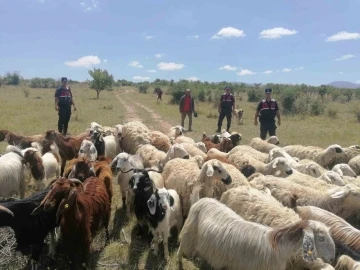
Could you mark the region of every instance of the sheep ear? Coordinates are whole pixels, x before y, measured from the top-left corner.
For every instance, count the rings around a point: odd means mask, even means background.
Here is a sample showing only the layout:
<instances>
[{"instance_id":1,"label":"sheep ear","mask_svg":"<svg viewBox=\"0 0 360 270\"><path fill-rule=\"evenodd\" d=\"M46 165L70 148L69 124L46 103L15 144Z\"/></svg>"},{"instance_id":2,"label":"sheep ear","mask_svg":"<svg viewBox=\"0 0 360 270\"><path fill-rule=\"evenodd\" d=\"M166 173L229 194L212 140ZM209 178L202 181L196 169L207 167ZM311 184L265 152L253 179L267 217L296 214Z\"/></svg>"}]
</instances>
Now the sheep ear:
<instances>
[{"instance_id":1,"label":"sheep ear","mask_svg":"<svg viewBox=\"0 0 360 270\"><path fill-rule=\"evenodd\" d=\"M174 210L174 204L175 202L173 197L169 194L169 202L171 210L175 211Z\"/></svg>"},{"instance_id":2,"label":"sheep ear","mask_svg":"<svg viewBox=\"0 0 360 270\"><path fill-rule=\"evenodd\" d=\"M212 165L210 164L208 164L207 167L206 175L209 177L213 176L214 172L214 169Z\"/></svg>"},{"instance_id":3,"label":"sheep ear","mask_svg":"<svg viewBox=\"0 0 360 270\"><path fill-rule=\"evenodd\" d=\"M303 244L302 246L303 258L306 262L310 263L315 261L317 257L317 253L315 245L314 236L313 232L306 230L304 230Z\"/></svg>"},{"instance_id":4,"label":"sheep ear","mask_svg":"<svg viewBox=\"0 0 360 270\"><path fill-rule=\"evenodd\" d=\"M330 190L330 197L334 199L338 199L343 198L347 196L349 192L348 190L343 190L345 189L340 190L334 189L336 190Z\"/></svg>"},{"instance_id":5,"label":"sheep ear","mask_svg":"<svg viewBox=\"0 0 360 270\"><path fill-rule=\"evenodd\" d=\"M274 161L272 167L275 168L277 167L278 159Z\"/></svg>"},{"instance_id":6,"label":"sheep ear","mask_svg":"<svg viewBox=\"0 0 360 270\"><path fill-rule=\"evenodd\" d=\"M157 200L155 194L152 194L152 195L148 201L147 200L147 205L152 216L153 215L154 215L156 211Z\"/></svg>"}]
</instances>

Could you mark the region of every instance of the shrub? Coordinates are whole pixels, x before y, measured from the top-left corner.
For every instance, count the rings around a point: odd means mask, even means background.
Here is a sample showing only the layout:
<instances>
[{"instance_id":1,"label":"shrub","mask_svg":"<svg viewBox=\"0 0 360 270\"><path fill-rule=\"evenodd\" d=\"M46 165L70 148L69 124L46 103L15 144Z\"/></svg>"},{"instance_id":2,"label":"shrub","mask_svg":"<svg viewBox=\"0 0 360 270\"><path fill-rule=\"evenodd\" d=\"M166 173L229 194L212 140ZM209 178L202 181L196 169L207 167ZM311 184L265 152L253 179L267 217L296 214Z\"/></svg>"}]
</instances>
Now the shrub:
<instances>
[{"instance_id":1,"label":"shrub","mask_svg":"<svg viewBox=\"0 0 360 270\"><path fill-rule=\"evenodd\" d=\"M327 111L328 116L332 118L336 118L337 116L337 112L339 112L335 109L331 108L330 107Z\"/></svg>"},{"instance_id":2,"label":"shrub","mask_svg":"<svg viewBox=\"0 0 360 270\"><path fill-rule=\"evenodd\" d=\"M7 85L19 85L21 80L20 73L16 71L17 72L7 72L3 79Z\"/></svg>"},{"instance_id":3,"label":"shrub","mask_svg":"<svg viewBox=\"0 0 360 270\"><path fill-rule=\"evenodd\" d=\"M317 98L310 103L310 114L314 116L317 116L323 114L325 110L325 104L319 100Z\"/></svg>"},{"instance_id":4,"label":"shrub","mask_svg":"<svg viewBox=\"0 0 360 270\"><path fill-rule=\"evenodd\" d=\"M305 115L307 115L309 111L309 105L311 98L308 96L304 95L296 99L294 107L294 110L296 114Z\"/></svg>"},{"instance_id":5,"label":"shrub","mask_svg":"<svg viewBox=\"0 0 360 270\"><path fill-rule=\"evenodd\" d=\"M199 101L204 102L206 98L205 96L205 92L204 89L201 89L198 94L198 96L197 96Z\"/></svg>"},{"instance_id":6,"label":"shrub","mask_svg":"<svg viewBox=\"0 0 360 270\"><path fill-rule=\"evenodd\" d=\"M360 107L357 106L353 108L353 112L355 117L358 122L360 122Z\"/></svg>"},{"instance_id":7,"label":"shrub","mask_svg":"<svg viewBox=\"0 0 360 270\"><path fill-rule=\"evenodd\" d=\"M294 107L295 105L296 98L296 94L294 91L290 90L287 90L282 93L281 98L280 96L281 102L282 110L284 114L291 114L295 113Z\"/></svg>"},{"instance_id":8,"label":"shrub","mask_svg":"<svg viewBox=\"0 0 360 270\"><path fill-rule=\"evenodd\" d=\"M147 90L149 86L147 85L140 85L139 88L139 93L147 93Z\"/></svg>"},{"instance_id":9,"label":"shrub","mask_svg":"<svg viewBox=\"0 0 360 270\"><path fill-rule=\"evenodd\" d=\"M252 89L247 92L248 98L248 102L259 102L263 97L262 91L259 89Z\"/></svg>"}]
</instances>

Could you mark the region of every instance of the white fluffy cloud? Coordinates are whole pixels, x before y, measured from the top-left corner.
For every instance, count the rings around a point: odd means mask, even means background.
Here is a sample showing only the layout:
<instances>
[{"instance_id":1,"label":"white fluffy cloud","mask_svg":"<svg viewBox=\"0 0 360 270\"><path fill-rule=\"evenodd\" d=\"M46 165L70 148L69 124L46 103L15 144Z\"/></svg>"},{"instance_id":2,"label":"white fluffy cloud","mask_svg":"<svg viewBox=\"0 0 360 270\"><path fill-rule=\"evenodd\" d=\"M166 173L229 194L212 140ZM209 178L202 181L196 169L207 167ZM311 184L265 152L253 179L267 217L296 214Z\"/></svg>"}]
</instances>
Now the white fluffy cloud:
<instances>
[{"instance_id":1,"label":"white fluffy cloud","mask_svg":"<svg viewBox=\"0 0 360 270\"><path fill-rule=\"evenodd\" d=\"M152 39L156 36L147 35L146 37L145 35L145 39L148 40Z\"/></svg>"},{"instance_id":2,"label":"white fluffy cloud","mask_svg":"<svg viewBox=\"0 0 360 270\"><path fill-rule=\"evenodd\" d=\"M194 76L192 76L188 78L185 80L192 81L197 81L200 79Z\"/></svg>"},{"instance_id":3,"label":"white fluffy cloud","mask_svg":"<svg viewBox=\"0 0 360 270\"><path fill-rule=\"evenodd\" d=\"M234 37L237 38L246 36L243 30L238 29L233 27L225 27L220 30L214 35L210 38L213 39L217 39L230 38Z\"/></svg>"},{"instance_id":4,"label":"white fluffy cloud","mask_svg":"<svg viewBox=\"0 0 360 270\"><path fill-rule=\"evenodd\" d=\"M138 68L143 68L143 64L142 66L138 61L133 61L129 63L129 67L130 66Z\"/></svg>"},{"instance_id":5,"label":"white fluffy cloud","mask_svg":"<svg viewBox=\"0 0 360 270\"><path fill-rule=\"evenodd\" d=\"M139 76L135 76L134 75L133 80L146 81L147 81L151 78L149 77Z\"/></svg>"},{"instance_id":6,"label":"white fluffy cloud","mask_svg":"<svg viewBox=\"0 0 360 270\"><path fill-rule=\"evenodd\" d=\"M233 66L227 65L224 66L219 68L220 70L224 70L235 71L237 68Z\"/></svg>"},{"instance_id":7,"label":"white fluffy cloud","mask_svg":"<svg viewBox=\"0 0 360 270\"><path fill-rule=\"evenodd\" d=\"M289 68L285 68L281 70L283 71L281 72L290 72L293 70Z\"/></svg>"},{"instance_id":8,"label":"white fluffy cloud","mask_svg":"<svg viewBox=\"0 0 360 270\"><path fill-rule=\"evenodd\" d=\"M157 58L161 58L165 56L165 54L161 53L159 53L154 56Z\"/></svg>"},{"instance_id":9,"label":"white fluffy cloud","mask_svg":"<svg viewBox=\"0 0 360 270\"><path fill-rule=\"evenodd\" d=\"M335 59L335 61L340 61L350 59L356 56L351 54L347 54L345 55L344 55L339 58Z\"/></svg>"},{"instance_id":10,"label":"white fluffy cloud","mask_svg":"<svg viewBox=\"0 0 360 270\"><path fill-rule=\"evenodd\" d=\"M86 68L90 67L94 65L100 64L101 61L99 57L98 56L88 55L90 56L86 56L76 59L78 60L72 61L67 61L66 60L65 65L73 67L86 67Z\"/></svg>"},{"instance_id":11,"label":"white fluffy cloud","mask_svg":"<svg viewBox=\"0 0 360 270\"><path fill-rule=\"evenodd\" d=\"M259 34L260 39L261 38L270 39L277 39L282 37L283 36L287 36L296 34L298 32L295 30L291 30L281 27L277 27L275 28L262 30Z\"/></svg>"},{"instance_id":12,"label":"white fluffy cloud","mask_svg":"<svg viewBox=\"0 0 360 270\"><path fill-rule=\"evenodd\" d=\"M148 72L152 73L156 73L156 70L145 70Z\"/></svg>"},{"instance_id":13,"label":"white fluffy cloud","mask_svg":"<svg viewBox=\"0 0 360 270\"><path fill-rule=\"evenodd\" d=\"M347 40L355 40L360 39L360 33L352 33L344 31L341 31L331 36L326 39L327 42L333 42Z\"/></svg>"},{"instance_id":14,"label":"white fluffy cloud","mask_svg":"<svg viewBox=\"0 0 360 270\"><path fill-rule=\"evenodd\" d=\"M184 68L185 65L184 64L180 64L171 62L169 63L162 62L157 65L158 69L162 70L166 70L170 71L175 70L179 70L183 68Z\"/></svg>"},{"instance_id":15,"label":"white fluffy cloud","mask_svg":"<svg viewBox=\"0 0 360 270\"><path fill-rule=\"evenodd\" d=\"M187 38L196 39L200 38L199 37L199 35L189 35L191 36L187 36Z\"/></svg>"},{"instance_id":16,"label":"white fluffy cloud","mask_svg":"<svg viewBox=\"0 0 360 270\"><path fill-rule=\"evenodd\" d=\"M84 11L90 11L97 8L98 7L98 3L100 3L96 0L83 0L80 4L84 9Z\"/></svg>"},{"instance_id":17,"label":"white fluffy cloud","mask_svg":"<svg viewBox=\"0 0 360 270\"><path fill-rule=\"evenodd\" d=\"M246 69L242 69L241 71L237 73L238 75L242 76L247 75L251 75L256 74L256 73L250 70Z\"/></svg>"},{"instance_id":18,"label":"white fluffy cloud","mask_svg":"<svg viewBox=\"0 0 360 270\"><path fill-rule=\"evenodd\" d=\"M270 74L274 72L272 70L268 70L263 73L268 74Z\"/></svg>"}]
</instances>

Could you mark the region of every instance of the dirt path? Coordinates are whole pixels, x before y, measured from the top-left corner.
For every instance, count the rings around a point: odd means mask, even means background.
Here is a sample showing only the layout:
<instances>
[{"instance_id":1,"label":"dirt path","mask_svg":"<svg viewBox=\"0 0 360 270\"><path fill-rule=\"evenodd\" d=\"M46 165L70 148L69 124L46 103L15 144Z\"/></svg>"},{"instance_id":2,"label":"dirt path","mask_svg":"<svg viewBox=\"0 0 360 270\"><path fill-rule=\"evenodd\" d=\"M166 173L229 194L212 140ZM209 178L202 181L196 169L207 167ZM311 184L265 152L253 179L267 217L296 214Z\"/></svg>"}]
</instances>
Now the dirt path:
<instances>
[{"instance_id":1,"label":"dirt path","mask_svg":"<svg viewBox=\"0 0 360 270\"><path fill-rule=\"evenodd\" d=\"M149 123L149 128L153 129L154 130L156 129L166 134L168 132L172 125L168 122L162 119L160 115L155 112L151 109L144 105L138 102L134 101L129 98L129 94L131 94L132 90L126 90L125 92L116 95L117 98L124 107L126 111L127 121L143 121L137 112L136 107L139 108L139 107L149 113L149 116L152 120L150 125Z\"/></svg>"}]
</instances>

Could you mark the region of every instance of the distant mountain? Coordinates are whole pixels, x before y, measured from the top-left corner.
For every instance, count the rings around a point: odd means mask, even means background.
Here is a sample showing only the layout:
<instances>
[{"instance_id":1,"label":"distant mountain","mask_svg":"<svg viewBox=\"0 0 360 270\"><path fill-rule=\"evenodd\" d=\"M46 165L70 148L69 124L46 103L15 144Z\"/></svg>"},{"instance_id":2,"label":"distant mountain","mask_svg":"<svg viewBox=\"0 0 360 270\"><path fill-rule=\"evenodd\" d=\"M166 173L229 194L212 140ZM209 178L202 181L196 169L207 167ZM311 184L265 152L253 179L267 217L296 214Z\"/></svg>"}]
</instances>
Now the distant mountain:
<instances>
[{"instance_id":1,"label":"distant mountain","mask_svg":"<svg viewBox=\"0 0 360 270\"><path fill-rule=\"evenodd\" d=\"M328 84L328 85L338 88L349 88L351 89L360 88L360 84L357 84L345 81L335 81Z\"/></svg>"}]
</instances>

